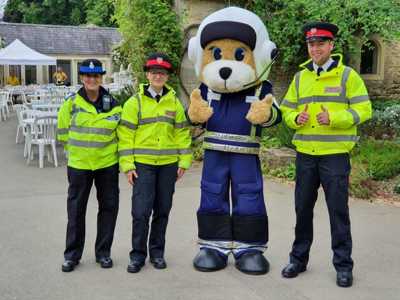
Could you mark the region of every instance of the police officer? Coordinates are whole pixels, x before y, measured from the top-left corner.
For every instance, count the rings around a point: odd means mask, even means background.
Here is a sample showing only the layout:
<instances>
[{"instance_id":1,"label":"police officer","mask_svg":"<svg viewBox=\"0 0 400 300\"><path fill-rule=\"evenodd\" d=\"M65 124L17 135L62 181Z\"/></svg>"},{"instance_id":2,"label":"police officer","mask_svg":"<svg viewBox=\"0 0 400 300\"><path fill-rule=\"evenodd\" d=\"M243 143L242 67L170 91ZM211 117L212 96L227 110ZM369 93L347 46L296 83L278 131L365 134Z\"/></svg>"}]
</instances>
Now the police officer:
<instances>
[{"instance_id":1,"label":"police officer","mask_svg":"<svg viewBox=\"0 0 400 300\"><path fill-rule=\"evenodd\" d=\"M165 236L176 180L180 179L191 164L191 138L189 130L189 125L186 119L183 106L178 99L174 90L167 83L169 73L173 71L172 65L168 57L162 53L155 53L148 56L144 68L149 84L141 84L138 94L129 99L124 105L122 114L121 125L118 129L120 164L120 169L126 173L129 183L133 185L132 204L132 249L130 253L130 262L127 268L128 273L138 273L144 265L147 254L147 240L149 244L150 261L156 269L166 269L166 263L164 258ZM148 241L149 219L152 213L150 237Z\"/></svg>"},{"instance_id":2,"label":"police officer","mask_svg":"<svg viewBox=\"0 0 400 300\"><path fill-rule=\"evenodd\" d=\"M101 86L102 78L105 72L100 61L93 59L84 60L80 67L79 72L83 87L75 94L70 96L62 106L58 115L58 140L65 143L68 154L68 179L69 185L67 203L68 221L66 239L66 248L64 254L65 261L62 265L62 272L68 272L73 271L75 266L79 263L84 248L85 236L85 217L89 194L94 181L97 191L98 208L97 223L97 236L95 246L95 252L96 260L102 268L111 268L113 264L110 254L119 205L119 195L118 178L119 174L116 130L119 122L122 109L107 91Z\"/></svg>"},{"instance_id":3,"label":"police officer","mask_svg":"<svg viewBox=\"0 0 400 300\"><path fill-rule=\"evenodd\" d=\"M325 194L330 220L333 256L333 264L337 272L337 286L348 287L352 285L353 278L352 274L353 262L351 257L352 245L348 204L348 187L350 168L349 153L358 139L357 134L357 125L363 123L371 117L371 106L365 85L359 75L353 69L342 64L342 56L338 54L331 54L334 47L334 38L338 30L336 25L324 22L313 22L304 26L303 30L310 59L301 65L302 70L296 74L281 105L284 119L287 125L296 130L292 141L297 150L296 165L296 171L297 175L295 193L295 203L296 217L295 238L290 255L290 262L282 271L282 276L286 278L296 277L299 273L305 271L309 258L309 253L313 238L313 210L317 197L318 189L321 184Z\"/></svg>"}]
</instances>

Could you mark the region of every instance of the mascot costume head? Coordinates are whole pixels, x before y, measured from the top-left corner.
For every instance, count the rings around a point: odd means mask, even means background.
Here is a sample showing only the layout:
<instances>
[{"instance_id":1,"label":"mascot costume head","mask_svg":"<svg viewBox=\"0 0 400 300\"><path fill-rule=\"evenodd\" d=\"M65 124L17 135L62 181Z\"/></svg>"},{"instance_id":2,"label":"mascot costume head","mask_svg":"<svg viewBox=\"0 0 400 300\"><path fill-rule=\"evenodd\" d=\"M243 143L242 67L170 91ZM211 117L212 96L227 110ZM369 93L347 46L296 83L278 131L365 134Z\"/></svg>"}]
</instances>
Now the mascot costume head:
<instances>
[{"instance_id":1,"label":"mascot costume head","mask_svg":"<svg viewBox=\"0 0 400 300\"><path fill-rule=\"evenodd\" d=\"M276 54L276 47L274 43L270 41L268 33L264 24L258 16L247 10L235 7L231 7L217 11L210 15L202 21L196 36L189 41L188 57L194 64L196 74L200 80L206 84L212 89L221 93L234 92L242 90L251 85L266 79L268 75L266 69Z\"/></svg>"},{"instance_id":2,"label":"mascot costume head","mask_svg":"<svg viewBox=\"0 0 400 300\"><path fill-rule=\"evenodd\" d=\"M275 44L270 40L266 27L258 16L251 12L237 7L230 7L212 13L202 21L196 35L189 42L189 59L193 62L197 76L201 82L200 87L192 92L187 116L193 124L201 124L205 131L203 146L205 150L201 187L201 198L200 207L197 213L199 242L200 250L194 260L194 267L200 271L213 271L223 269L227 264L228 254L233 253L238 270L248 274L266 274L270 266L264 255L268 239L268 220L263 195L263 182L258 155L262 128L278 124L281 119L279 108L274 102L271 84L266 80L271 65L277 53ZM232 197L230 201L230 190Z\"/></svg>"}]
</instances>

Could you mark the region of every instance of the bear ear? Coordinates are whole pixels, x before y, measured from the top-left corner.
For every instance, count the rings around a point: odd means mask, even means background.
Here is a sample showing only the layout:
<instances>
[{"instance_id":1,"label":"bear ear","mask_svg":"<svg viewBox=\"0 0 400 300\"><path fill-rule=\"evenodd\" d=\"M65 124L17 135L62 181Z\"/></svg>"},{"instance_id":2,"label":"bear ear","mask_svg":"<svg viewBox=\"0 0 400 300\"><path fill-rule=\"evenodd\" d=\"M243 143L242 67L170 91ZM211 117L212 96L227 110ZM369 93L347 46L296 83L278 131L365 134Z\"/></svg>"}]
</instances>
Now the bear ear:
<instances>
[{"instance_id":1,"label":"bear ear","mask_svg":"<svg viewBox=\"0 0 400 300\"><path fill-rule=\"evenodd\" d=\"M263 43L263 51L262 51L268 59L272 60L277 55L278 51L276 45L272 41L268 40Z\"/></svg>"},{"instance_id":2,"label":"bear ear","mask_svg":"<svg viewBox=\"0 0 400 300\"><path fill-rule=\"evenodd\" d=\"M201 46L199 45L198 45L196 36L194 37L193 37L189 40L188 49L188 57L191 62L195 64L197 63L197 55L198 49L196 48Z\"/></svg>"}]
</instances>

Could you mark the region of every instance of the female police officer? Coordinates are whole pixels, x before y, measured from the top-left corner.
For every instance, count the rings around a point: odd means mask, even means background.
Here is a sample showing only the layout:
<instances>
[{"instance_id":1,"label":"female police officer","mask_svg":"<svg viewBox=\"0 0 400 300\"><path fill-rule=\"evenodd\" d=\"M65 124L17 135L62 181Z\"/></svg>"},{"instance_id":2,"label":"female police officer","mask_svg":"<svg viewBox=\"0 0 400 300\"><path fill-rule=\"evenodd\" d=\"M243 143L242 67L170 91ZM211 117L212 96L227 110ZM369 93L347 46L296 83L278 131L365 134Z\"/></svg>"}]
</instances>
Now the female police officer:
<instances>
[{"instance_id":1,"label":"female police officer","mask_svg":"<svg viewBox=\"0 0 400 300\"><path fill-rule=\"evenodd\" d=\"M101 86L102 78L105 72L100 61L92 58L84 61L80 67L79 72L83 87L75 94L70 96L62 106L58 116L58 140L65 143L68 154L68 180L69 184L67 201L68 221L66 239L66 248L64 254L65 261L62 265L62 272L68 272L73 271L75 266L79 263L83 251L85 239L85 217L89 194L94 181L97 191L97 198L99 207L97 218L97 235L95 247L96 262L100 263L102 268L112 268L112 262L110 255L119 204L119 195L118 178L119 174L116 129L119 123L122 109L106 90Z\"/></svg>"},{"instance_id":2,"label":"female police officer","mask_svg":"<svg viewBox=\"0 0 400 300\"><path fill-rule=\"evenodd\" d=\"M141 84L138 94L125 103L121 119L121 125L118 129L120 162L121 170L126 173L129 183L133 185L132 204L132 250L130 254L130 262L126 271L133 273L139 272L145 263L147 252L147 240L149 244L150 261L156 269L166 269L166 263L164 259L165 237L169 214L172 204L172 198L175 188L175 181L182 177L185 171L191 165L191 138L183 107L177 98L173 89L167 85L168 75L172 70L172 64L166 55L161 53L154 53L149 56L144 67L149 84ZM149 218L152 213L150 238L148 240L149 224Z\"/></svg>"}]
</instances>

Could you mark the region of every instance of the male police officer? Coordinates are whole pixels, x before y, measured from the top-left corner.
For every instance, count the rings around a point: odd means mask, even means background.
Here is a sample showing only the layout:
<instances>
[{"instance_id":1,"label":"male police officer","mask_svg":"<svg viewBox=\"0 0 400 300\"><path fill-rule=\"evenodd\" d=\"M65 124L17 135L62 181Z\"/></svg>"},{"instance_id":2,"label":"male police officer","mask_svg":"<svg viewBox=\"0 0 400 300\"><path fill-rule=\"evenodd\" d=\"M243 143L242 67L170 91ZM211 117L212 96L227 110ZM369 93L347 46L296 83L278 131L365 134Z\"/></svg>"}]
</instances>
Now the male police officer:
<instances>
[{"instance_id":1,"label":"male police officer","mask_svg":"<svg viewBox=\"0 0 400 300\"><path fill-rule=\"evenodd\" d=\"M329 213L331 229L333 257L333 263L337 273L337 286L348 287L352 285L352 278L353 261L351 257L352 245L348 207L348 185L350 169L349 152L354 146L357 139L357 125L371 118L371 106L365 85L359 75L352 69L342 64L342 56L338 54L331 55L334 45L333 40L338 30L338 26L324 22L313 22L302 27L307 43L308 52L311 59L301 65L303 69L296 74L282 103L281 108L287 125L296 130L293 141L297 151L296 164L297 175L295 193L296 226L295 231L295 238L290 256L290 262L282 271L282 276L286 278L296 277L299 273L305 271L309 258L309 253L313 237L313 210L317 197L318 189L321 184L324 190Z\"/></svg>"},{"instance_id":2,"label":"male police officer","mask_svg":"<svg viewBox=\"0 0 400 300\"><path fill-rule=\"evenodd\" d=\"M68 180L69 184L67 204L68 218L66 245L64 256L65 260L62 266L62 272L71 272L80 261L84 247L85 237L85 217L89 194L94 181L97 191L97 196L99 207L97 218L97 235L95 247L96 260L102 268L111 268L113 264L110 255L119 204L119 186L118 181L119 175L116 128L118 127L122 109L106 90L101 86L102 78L105 72L100 61L93 59L84 60L79 70L83 86L75 95L71 95L63 105L58 115L58 140L65 143L68 154Z\"/></svg>"}]
</instances>

